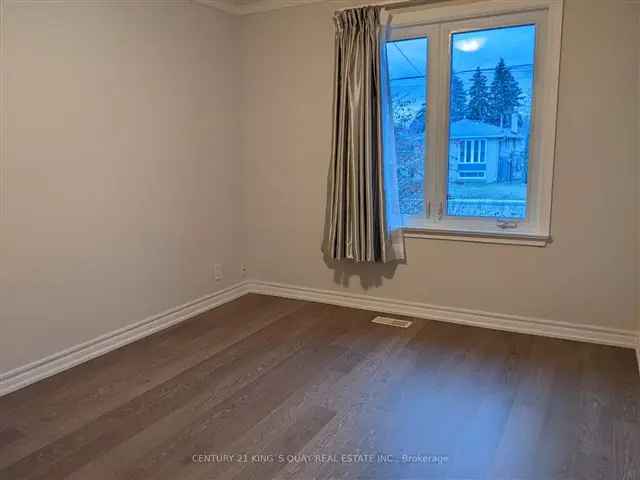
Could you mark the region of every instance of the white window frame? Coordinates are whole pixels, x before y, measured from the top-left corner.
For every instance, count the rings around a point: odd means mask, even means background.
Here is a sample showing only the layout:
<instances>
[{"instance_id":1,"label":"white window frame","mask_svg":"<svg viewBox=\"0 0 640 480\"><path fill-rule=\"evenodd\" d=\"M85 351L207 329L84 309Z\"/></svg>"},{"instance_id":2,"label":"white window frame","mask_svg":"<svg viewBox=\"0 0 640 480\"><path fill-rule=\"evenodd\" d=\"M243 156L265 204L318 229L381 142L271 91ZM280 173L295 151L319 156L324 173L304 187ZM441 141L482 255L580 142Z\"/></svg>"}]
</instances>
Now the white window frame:
<instances>
[{"instance_id":1,"label":"white window frame","mask_svg":"<svg viewBox=\"0 0 640 480\"><path fill-rule=\"evenodd\" d=\"M460 141L460 146L458 147L457 158L458 163L486 164L487 139L483 138L462 138ZM463 144L465 148L461 148Z\"/></svg>"},{"instance_id":2,"label":"white window frame","mask_svg":"<svg viewBox=\"0 0 640 480\"><path fill-rule=\"evenodd\" d=\"M556 133L556 126L563 6L563 0L489 0L465 4L447 5L438 4L392 12L390 41L424 37L428 37L427 100L428 112L425 131L425 215L404 216L405 237L428 238L540 246L544 246L551 242L551 209ZM447 217L446 195L449 148L449 98L451 35L462 31L494 28L527 24L536 24L536 42L533 109L530 137L528 184L528 214L525 220L503 221L492 218Z\"/></svg>"}]
</instances>

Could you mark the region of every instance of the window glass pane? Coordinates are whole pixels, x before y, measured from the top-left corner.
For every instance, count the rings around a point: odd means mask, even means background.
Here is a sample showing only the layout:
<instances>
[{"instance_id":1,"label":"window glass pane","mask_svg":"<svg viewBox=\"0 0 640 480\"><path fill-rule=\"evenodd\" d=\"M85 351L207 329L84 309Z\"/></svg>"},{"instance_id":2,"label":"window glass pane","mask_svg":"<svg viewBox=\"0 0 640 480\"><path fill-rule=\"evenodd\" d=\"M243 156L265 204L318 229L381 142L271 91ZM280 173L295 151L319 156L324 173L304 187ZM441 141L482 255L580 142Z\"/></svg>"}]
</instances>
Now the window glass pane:
<instances>
[{"instance_id":1,"label":"window glass pane","mask_svg":"<svg viewBox=\"0 0 640 480\"><path fill-rule=\"evenodd\" d=\"M472 31L452 34L451 52L450 109L449 154L447 197L447 214L451 216L508 218L524 219L527 215L527 195L529 143L533 97L536 25L521 26ZM466 163L455 154L460 148L467 149Z\"/></svg>"},{"instance_id":2,"label":"window glass pane","mask_svg":"<svg viewBox=\"0 0 640 480\"><path fill-rule=\"evenodd\" d=\"M425 173L424 162L425 154L426 100L427 55L428 41L426 37L386 43L387 49L391 89L393 115L398 168L399 195L401 213L407 215L423 214L425 210L425 196L424 187Z\"/></svg>"}]
</instances>

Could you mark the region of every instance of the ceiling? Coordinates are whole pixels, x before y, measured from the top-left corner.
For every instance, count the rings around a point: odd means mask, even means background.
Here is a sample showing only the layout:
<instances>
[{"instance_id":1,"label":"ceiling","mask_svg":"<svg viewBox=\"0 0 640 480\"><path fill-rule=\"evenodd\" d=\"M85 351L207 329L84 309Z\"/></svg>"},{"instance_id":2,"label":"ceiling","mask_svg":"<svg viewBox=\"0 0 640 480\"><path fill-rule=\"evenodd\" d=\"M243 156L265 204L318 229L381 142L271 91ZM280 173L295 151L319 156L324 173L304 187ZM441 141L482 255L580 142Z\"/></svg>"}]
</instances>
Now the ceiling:
<instances>
[{"instance_id":1,"label":"ceiling","mask_svg":"<svg viewBox=\"0 0 640 480\"><path fill-rule=\"evenodd\" d=\"M193 0L198 3L203 4L217 8L231 14L242 15L296 6L324 1L327 0Z\"/></svg>"}]
</instances>

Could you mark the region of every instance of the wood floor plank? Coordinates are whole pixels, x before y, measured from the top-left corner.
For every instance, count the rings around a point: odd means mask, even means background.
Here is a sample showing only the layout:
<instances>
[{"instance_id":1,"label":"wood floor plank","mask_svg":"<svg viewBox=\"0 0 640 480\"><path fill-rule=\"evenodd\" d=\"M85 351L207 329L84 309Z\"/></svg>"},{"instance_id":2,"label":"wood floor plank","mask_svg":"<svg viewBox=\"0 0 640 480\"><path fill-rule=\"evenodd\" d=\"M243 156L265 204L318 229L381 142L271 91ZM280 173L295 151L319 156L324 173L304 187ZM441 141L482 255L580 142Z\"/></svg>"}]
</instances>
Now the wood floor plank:
<instances>
[{"instance_id":1,"label":"wood floor plank","mask_svg":"<svg viewBox=\"0 0 640 480\"><path fill-rule=\"evenodd\" d=\"M320 406L310 406L303 415L280 436L266 447L263 454L259 454L258 458L254 460L250 459L247 467L234 477L237 480L261 480L265 478L273 478L286 464L289 458L293 457L325 426L335 417L336 412L332 411Z\"/></svg>"},{"instance_id":2,"label":"wood floor plank","mask_svg":"<svg viewBox=\"0 0 640 480\"><path fill-rule=\"evenodd\" d=\"M133 472L127 472L127 478L175 478L176 474L184 475L193 465L190 461L192 455L203 451L215 452L229 446L253 426L269 414L287 398L297 390L310 383L327 368L330 363L345 354L346 348L332 344L334 340L353 327L345 320L350 312L346 309L317 305L310 307L322 312L322 319L317 328L307 333L304 342L304 348L221 403L214 406L183 429L168 442L146 454L144 459ZM229 411L235 412L234 416Z\"/></svg>"},{"instance_id":3,"label":"wood floor plank","mask_svg":"<svg viewBox=\"0 0 640 480\"><path fill-rule=\"evenodd\" d=\"M133 479L148 478L175 478L175 471L179 471L182 466L190 464L193 455L202 452L217 452L221 451L268 414L297 388L301 388L312 374L312 370L318 370L339 352L339 348L331 346L319 346L306 348L214 408L205 415L197 419L173 439L170 445L163 446L163 453L170 450L173 460L167 463L165 454L149 456L147 461L129 472L127 478Z\"/></svg>"},{"instance_id":4,"label":"wood floor plank","mask_svg":"<svg viewBox=\"0 0 640 480\"><path fill-rule=\"evenodd\" d=\"M611 394L612 401L609 413L613 418L611 445L612 464L610 478L634 479L640 479L640 383L637 379L637 365L634 361L634 351L627 349L606 348L601 353L611 360L604 365L609 365L608 369L600 370L600 366L596 367L598 372L609 380L607 387L612 389Z\"/></svg>"},{"instance_id":5,"label":"wood floor plank","mask_svg":"<svg viewBox=\"0 0 640 480\"><path fill-rule=\"evenodd\" d=\"M530 339L520 335L506 333L502 332L499 336L500 345L492 352L484 371L494 372L485 378L485 382L480 388L476 388L476 401L479 405L477 412L463 423L447 466L450 475L455 478L472 478L479 472L490 472L495 460L497 449L506 430L509 417L517 397L517 392L526 371L526 363L532 347Z\"/></svg>"},{"instance_id":6,"label":"wood floor plank","mask_svg":"<svg viewBox=\"0 0 640 480\"><path fill-rule=\"evenodd\" d=\"M101 370L94 375L102 379L103 384L88 386L83 374L76 387L65 388L65 393L70 390L75 392L61 398L54 396L44 396L40 401L51 399L45 403L28 410L37 414L27 415L19 411L13 413L11 421L14 427L33 433L14 443L13 448L0 450L0 467L7 466L84 425L90 421L144 393L234 343L303 306L304 302L264 300L253 295L250 302L239 302L240 307L232 311L242 316L242 323L233 315L227 317L228 309L223 310L220 317L205 315L206 319L200 319L196 322L188 322L174 332L174 336L161 335L158 339L158 349L145 344L137 345L139 350L122 356L120 350L111 354L114 358L102 376ZM74 405L74 409L69 412L69 405Z\"/></svg>"},{"instance_id":7,"label":"wood floor plank","mask_svg":"<svg viewBox=\"0 0 640 480\"><path fill-rule=\"evenodd\" d=\"M250 361L254 356L269 350L274 342L282 336L283 329L288 325L288 320L280 318L266 327L201 362L197 365L88 423L81 428L53 442L6 468L0 471L0 477L5 474L12 478L39 478L40 474L48 478L61 478L91 460L92 455L106 451L140 431L191 399L194 395L207 389L224 377L224 372L232 372L240 365ZM53 472L52 463L56 465L57 477Z\"/></svg>"},{"instance_id":8,"label":"wood floor plank","mask_svg":"<svg viewBox=\"0 0 640 480\"><path fill-rule=\"evenodd\" d=\"M0 449L5 449L16 441L25 436L22 432L16 428L9 426L3 428L0 432Z\"/></svg>"},{"instance_id":9,"label":"wood floor plank","mask_svg":"<svg viewBox=\"0 0 640 480\"><path fill-rule=\"evenodd\" d=\"M171 438L189 427L195 419L205 415L221 402L256 380L285 360L306 347L318 342L321 334L337 325L327 320L337 308L328 306L321 307L308 305L282 319L282 330L277 342L272 342L271 346L252 359L245 358L243 364L237 364L216 374L216 381L181 407L173 411L134 436L85 466L73 474L68 478L80 480L87 478L98 479L122 478L128 475L131 465L142 465L147 462L156 454L162 455L165 450L171 446L167 444Z\"/></svg>"},{"instance_id":10,"label":"wood floor plank","mask_svg":"<svg viewBox=\"0 0 640 480\"><path fill-rule=\"evenodd\" d=\"M325 433L324 437L306 453L327 452L339 455L348 455L358 452L390 454L397 458L406 453L425 452L422 418L429 409L429 394L429 385L442 385L443 372L452 372L461 363L475 343L474 338L464 337L465 327L425 321L421 328L400 351L387 355L379 369L367 371L361 382L348 386L345 392L345 400L336 420L338 427ZM395 465L330 463L325 465L292 466L288 469L289 479L302 478L308 472L312 478L394 478L407 476L406 467ZM433 410L428 415L435 415Z\"/></svg>"},{"instance_id":11,"label":"wood floor plank","mask_svg":"<svg viewBox=\"0 0 640 480\"><path fill-rule=\"evenodd\" d=\"M413 371L400 388L402 392L398 403L392 403L388 413L391 423L385 437L390 438L386 451L400 461L381 466L373 465L369 468L369 474L374 478L418 478L442 475L464 478L465 466L477 466L479 452L485 452L481 443L468 452L463 441L483 405L483 399L491 395L490 388L502 378L508 353L502 334L473 328L474 334L464 339L457 337L450 338L459 348L449 348L449 357L433 371L420 356ZM432 458L443 458L442 462L428 460ZM470 330L464 328L459 330L458 335ZM377 438L369 443L376 444L382 440ZM409 459L402 462L403 454ZM491 431L485 431L486 436L490 436Z\"/></svg>"},{"instance_id":12,"label":"wood floor plank","mask_svg":"<svg viewBox=\"0 0 640 480\"><path fill-rule=\"evenodd\" d=\"M631 350L414 319L412 327L401 329L370 323L376 312L250 294L171 329L135 343L8 396L0 399L0 479L141 480L314 479L336 479L597 480L640 479L640 376ZM392 455L385 461L266 462L270 455L351 455L355 453ZM194 453L263 455L256 462L211 464L194 461ZM440 463L424 462L428 457Z\"/></svg>"},{"instance_id":13,"label":"wood floor plank","mask_svg":"<svg viewBox=\"0 0 640 480\"><path fill-rule=\"evenodd\" d=\"M180 324L120 348L108 355L101 356L32 385L27 389L23 389L3 397L3 412L10 415L18 415L27 410L49 407L56 402L63 403L73 401L89 392L94 392L96 384L104 388L111 379L112 372L121 373L123 363L130 369L145 369L153 366L154 356L147 355L151 352L158 354L167 349L174 350L184 339L200 335L210 329L219 329L226 325L237 324L237 316L249 315L264 308L271 303L278 303L278 299L257 295L247 295L235 301L223 305Z\"/></svg>"},{"instance_id":14,"label":"wood floor plank","mask_svg":"<svg viewBox=\"0 0 640 480\"><path fill-rule=\"evenodd\" d=\"M530 354L525 364L518 390L500 441L497 447L492 467L489 471L490 478L497 480L507 480L513 478L525 480L536 480L530 476L534 470L535 464L539 459L530 453L536 451L541 434L546 418L547 405L549 404L553 380L553 371L556 358L556 353L546 339L523 337L525 341L530 342L531 346Z\"/></svg>"},{"instance_id":15,"label":"wood floor plank","mask_svg":"<svg viewBox=\"0 0 640 480\"><path fill-rule=\"evenodd\" d=\"M596 480L606 478L610 478L614 475L613 466L613 439L614 417L613 412L616 392L610 379L604 374L602 367L609 371L616 366L609 349L593 346L585 346L586 353L585 368L580 387L580 409L577 445L576 477L587 480Z\"/></svg>"},{"instance_id":16,"label":"wood floor plank","mask_svg":"<svg viewBox=\"0 0 640 480\"><path fill-rule=\"evenodd\" d=\"M614 419L613 440L613 475L608 478L636 480L640 478L640 430L636 423Z\"/></svg>"},{"instance_id":17,"label":"wood floor plank","mask_svg":"<svg viewBox=\"0 0 640 480\"><path fill-rule=\"evenodd\" d=\"M640 424L640 384L637 380L638 369L639 367L635 361L633 350L610 347L605 347L598 350L606 360L594 367L594 370L604 377L609 380L608 385L602 388L610 388L614 390L612 413L618 420L634 424Z\"/></svg>"},{"instance_id":18,"label":"wood floor plank","mask_svg":"<svg viewBox=\"0 0 640 480\"><path fill-rule=\"evenodd\" d=\"M590 346L583 344L561 340L549 339L549 343L561 343L560 347L557 351L554 369L554 377L549 404L546 409L545 423L539 438L537 447L538 457L531 476L541 476L552 479L569 479L576 476L578 456L577 448L579 435L581 385L585 372L586 354Z\"/></svg>"},{"instance_id":19,"label":"wood floor plank","mask_svg":"<svg viewBox=\"0 0 640 480\"><path fill-rule=\"evenodd\" d=\"M320 375L310 381L303 389L299 389L261 421L243 435L239 440L229 447L233 451L243 451L259 454L263 452L265 443L273 441L302 416L311 405L320 405L334 411L345 409L344 404L345 395L355 390L354 380L369 376L360 372L360 368L366 368L372 357L377 354L384 356L384 352L394 344L412 337L420 327L416 326L409 329L397 329L371 324L371 320L375 317L376 313L347 309L341 309L345 314L350 328L331 343L346 348L345 352L327 365ZM211 478L231 478L238 473L242 465L225 465L214 468L202 468L191 476L188 470L181 472L190 480L207 480Z\"/></svg>"}]
</instances>

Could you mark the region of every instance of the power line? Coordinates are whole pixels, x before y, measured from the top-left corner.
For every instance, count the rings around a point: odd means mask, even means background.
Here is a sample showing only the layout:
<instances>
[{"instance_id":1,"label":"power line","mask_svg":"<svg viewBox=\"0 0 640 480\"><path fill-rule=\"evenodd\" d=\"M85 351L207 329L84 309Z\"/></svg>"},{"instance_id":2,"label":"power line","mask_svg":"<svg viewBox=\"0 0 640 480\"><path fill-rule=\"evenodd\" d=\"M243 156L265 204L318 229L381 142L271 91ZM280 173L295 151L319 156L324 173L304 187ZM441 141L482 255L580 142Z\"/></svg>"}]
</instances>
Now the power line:
<instances>
[{"instance_id":1,"label":"power line","mask_svg":"<svg viewBox=\"0 0 640 480\"><path fill-rule=\"evenodd\" d=\"M392 81L403 80L425 79L425 75L420 74L413 76L407 76L391 78ZM523 64L519 65L508 67L509 70L513 70L516 69L520 70L533 67L533 64ZM477 69L472 69L470 70L465 70L455 71L452 73L457 74L474 73ZM495 68L487 68L479 70L482 72L491 72L495 70Z\"/></svg>"},{"instance_id":2,"label":"power line","mask_svg":"<svg viewBox=\"0 0 640 480\"><path fill-rule=\"evenodd\" d=\"M533 68L533 64L522 64L518 65L508 66L507 69L510 70L529 68ZM474 73L478 69L472 69L468 70L463 70L455 71L452 73L457 74L470 73ZM488 68L480 69L481 72L486 72L495 71L495 67L490 67L492 68Z\"/></svg>"},{"instance_id":3,"label":"power line","mask_svg":"<svg viewBox=\"0 0 640 480\"><path fill-rule=\"evenodd\" d=\"M401 77L391 78L391 81L402 80L425 79L424 78L426 77L424 75L421 75L417 76L411 76Z\"/></svg>"},{"instance_id":4,"label":"power line","mask_svg":"<svg viewBox=\"0 0 640 480\"><path fill-rule=\"evenodd\" d=\"M414 70L420 75L425 76L422 73L413 63L399 47L397 42L392 43L398 51L405 59Z\"/></svg>"}]
</instances>

